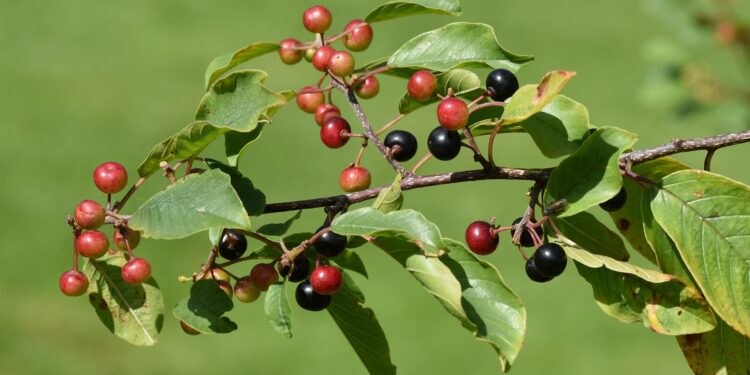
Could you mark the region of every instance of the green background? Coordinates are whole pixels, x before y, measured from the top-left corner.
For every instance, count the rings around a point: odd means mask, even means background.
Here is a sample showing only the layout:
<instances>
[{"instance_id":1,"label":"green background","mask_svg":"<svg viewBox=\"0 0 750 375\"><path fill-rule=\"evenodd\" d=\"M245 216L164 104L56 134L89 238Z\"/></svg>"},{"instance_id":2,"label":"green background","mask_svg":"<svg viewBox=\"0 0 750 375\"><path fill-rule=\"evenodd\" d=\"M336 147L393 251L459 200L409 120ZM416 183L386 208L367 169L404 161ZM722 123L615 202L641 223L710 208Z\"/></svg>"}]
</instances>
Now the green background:
<instances>
[{"instance_id":1,"label":"green background","mask_svg":"<svg viewBox=\"0 0 750 375\"><path fill-rule=\"evenodd\" d=\"M71 266L72 240L64 219L82 198L103 199L91 182L91 172L101 161L121 161L132 175L150 147L189 122L202 95L204 68L214 56L232 51L252 41L276 41L286 37L308 38L299 19L308 4L302 2L213 0L16 1L0 0L0 158L4 169L0 184L0 233L1 243L0 374L200 373L365 373L364 368L326 313L310 313L293 306L293 340L275 334L266 320L260 303L237 306L230 316L241 326L234 334L191 337L182 334L170 311L158 346L139 349L115 338L99 322L85 298L73 299L62 296L57 286L58 275ZM468 1L461 20L483 22L494 26L500 42L512 52L534 54L537 59L518 75L522 83L535 83L547 70L562 69L578 71L564 93L589 106L593 124L622 126L643 136L636 147L654 146L674 138L713 134L719 124L686 127L666 126L639 105L638 90L647 67L641 56L643 41L666 31L633 2L551 1ZM512 370L516 374L565 373L586 374L689 373L673 337L656 335L639 324L623 325L604 315L593 302L589 285L572 269L549 284L534 284L525 277L522 260L503 236L500 250L489 257L529 309L526 343ZM500 370L492 348L475 340L397 264L371 246L357 250L369 266L370 280L358 279L389 338L394 361L402 374L493 374ZM339 193L337 174L356 156L356 141L339 150L326 149L318 140L318 128L310 117L290 106L280 112L242 161L242 169L273 202ZM406 206L423 211L449 237L461 239L467 223L495 215L504 224L523 213L528 182L482 182L406 192ZM177 283L177 276L191 274L204 259L209 244L205 234L178 241L143 241L137 251L151 261L170 308L188 293L188 285ZM362 62L389 54L412 36L455 20L447 17L425 16L376 24L374 46L356 57ZM305 63L286 68L271 54L249 65L269 71L268 85L275 89L295 89L314 82L319 75ZM523 167L550 166L555 162L543 159L524 135L507 135L497 141L496 158L500 164ZM397 104L406 82L384 77L382 95L364 105L373 123L382 124L396 114ZM713 169L746 183L750 178L746 164L748 146L718 152ZM331 0L325 4L334 12L334 29L341 29L349 19L363 17L377 2ZM425 109L404 120L399 128L413 130L421 142L435 125L433 109ZM363 159L377 185L391 182L393 175L386 163L370 152ZM424 173L474 168L467 152L457 160L445 163L431 162L423 168ZM130 203L127 212L164 186L165 179L152 178ZM322 209L305 212L294 230L314 230L323 220ZM290 213L256 219L256 223L282 221ZM703 155L693 154L682 158L698 166ZM235 273L248 273L250 265L240 265Z\"/></svg>"}]
</instances>

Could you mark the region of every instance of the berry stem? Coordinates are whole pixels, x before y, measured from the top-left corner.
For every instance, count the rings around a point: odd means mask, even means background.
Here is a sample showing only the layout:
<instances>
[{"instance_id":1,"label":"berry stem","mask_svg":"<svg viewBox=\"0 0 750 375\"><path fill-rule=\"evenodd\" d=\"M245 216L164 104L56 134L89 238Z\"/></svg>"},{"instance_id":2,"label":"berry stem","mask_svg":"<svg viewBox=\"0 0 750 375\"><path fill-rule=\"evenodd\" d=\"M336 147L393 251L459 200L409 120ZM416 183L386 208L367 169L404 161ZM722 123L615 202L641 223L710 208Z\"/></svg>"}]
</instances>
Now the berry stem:
<instances>
[{"instance_id":1,"label":"berry stem","mask_svg":"<svg viewBox=\"0 0 750 375\"><path fill-rule=\"evenodd\" d=\"M489 94L485 93L483 94L468 104L467 107L471 109L472 107L476 105L481 101L487 98ZM471 114L471 111L470 112Z\"/></svg>"},{"instance_id":2,"label":"berry stem","mask_svg":"<svg viewBox=\"0 0 750 375\"><path fill-rule=\"evenodd\" d=\"M520 222L516 224L516 230L511 242L515 244L520 244L520 240L521 236L526 229L527 225L534 216L535 208L537 204L539 196L543 190L546 184L546 181L537 180L534 184L531 189L529 194L530 198L528 206Z\"/></svg>"},{"instance_id":3,"label":"berry stem","mask_svg":"<svg viewBox=\"0 0 750 375\"><path fill-rule=\"evenodd\" d=\"M413 174L416 174L417 170L424 164L434 156L432 154L428 152L425 156L420 159L413 167L411 171L412 171Z\"/></svg>"},{"instance_id":4,"label":"berry stem","mask_svg":"<svg viewBox=\"0 0 750 375\"><path fill-rule=\"evenodd\" d=\"M369 25L368 24L363 22L363 23L359 24L357 27L346 30L340 33L325 39L326 44L330 44L354 32L357 28L365 26Z\"/></svg>"},{"instance_id":5,"label":"berry stem","mask_svg":"<svg viewBox=\"0 0 750 375\"><path fill-rule=\"evenodd\" d=\"M147 177L140 177L134 184L126 193L124 197L119 201L115 203L114 207L112 210L113 213L117 214L127 202L130 198L135 192L145 181Z\"/></svg>"},{"instance_id":6,"label":"berry stem","mask_svg":"<svg viewBox=\"0 0 750 375\"><path fill-rule=\"evenodd\" d=\"M705 157L704 162L704 170L710 172L712 159L715 153L716 149L709 149Z\"/></svg>"},{"instance_id":7,"label":"berry stem","mask_svg":"<svg viewBox=\"0 0 750 375\"><path fill-rule=\"evenodd\" d=\"M488 103L484 103L476 105L470 108L469 112L470 114L475 112L481 109L492 107L503 107L505 106L505 102L486 102Z\"/></svg>"},{"instance_id":8,"label":"berry stem","mask_svg":"<svg viewBox=\"0 0 750 375\"><path fill-rule=\"evenodd\" d=\"M366 149L368 142L367 138L366 137L363 141L362 145L355 160L354 165L356 167L360 166L362 158Z\"/></svg>"},{"instance_id":9,"label":"berry stem","mask_svg":"<svg viewBox=\"0 0 750 375\"><path fill-rule=\"evenodd\" d=\"M391 68L388 66L382 66L384 67L377 68L373 70L366 73L360 77L358 77L353 81L351 86L354 87L358 84L365 81L368 78L375 75L385 72L389 71Z\"/></svg>"},{"instance_id":10,"label":"berry stem","mask_svg":"<svg viewBox=\"0 0 750 375\"><path fill-rule=\"evenodd\" d=\"M379 136L390 128L395 125L402 119L407 115L405 114L400 114L397 116L378 130L374 133Z\"/></svg>"},{"instance_id":11,"label":"berry stem","mask_svg":"<svg viewBox=\"0 0 750 375\"><path fill-rule=\"evenodd\" d=\"M497 135L499 131L502 126L502 123L500 123L495 126L489 138L488 147L488 160L491 166L494 167L496 166L493 156L493 150L495 138Z\"/></svg>"},{"instance_id":12,"label":"berry stem","mask_svg":"<svg viewBox=\"0 0 750 375\"><path fill-rule=\"evenodd\" d=\"M257 240L280 250L283 250L282 246L279 243L269 239L266 237L256 232L249 231L243 230L236 230L236 232L240 233L247 236Z\"/></svg>"},{"instance_id":13,"label":"berry stem","mask_svg":"<svg viewBox=\"0 0 750 375\"><path fill-rule=\"evenodd\" d=\"M462 130L464 137L469 141L469 147L474 153L474 159L481 164L484 169L488 171L492 169L492 164L486 159L484 157L478 147L474 137L469 129L465 128Z\"/></svg>"}]
</instances>

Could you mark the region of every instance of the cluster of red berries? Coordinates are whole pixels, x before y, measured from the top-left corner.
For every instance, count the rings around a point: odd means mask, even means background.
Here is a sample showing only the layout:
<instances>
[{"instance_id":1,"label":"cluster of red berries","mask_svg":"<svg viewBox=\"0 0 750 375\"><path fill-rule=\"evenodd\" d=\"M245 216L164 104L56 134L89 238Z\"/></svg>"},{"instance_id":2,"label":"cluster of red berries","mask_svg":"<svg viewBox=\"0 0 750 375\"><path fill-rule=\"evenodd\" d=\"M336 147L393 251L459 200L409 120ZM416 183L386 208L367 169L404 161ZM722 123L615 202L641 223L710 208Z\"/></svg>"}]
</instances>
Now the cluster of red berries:
<instances>
[{"instance_id":1,"label":"cluster of red berries","mask_svg":"<svg viewBox=\"0 0 750 375\"><path fill-rule=\"evenodd\" d=\"M85 274L79 271L77 263L78 255L91 259L98 259L110 251L108 237L97 229L105 223L107 213L104 207L94 200L83 200L75 208L73 217L75 238L74 244L75 254L75 262L74 269L64 272L59 281L59 286L63 294L70 296L79 296L85 293L88 288L89 281ZM137 285L149 280L151 273L151 265L144 259L133 256L132 250L140 243L140 233L125 227L115 227L113 240L117 248L128 253L129 261L120 269L122 278L127 284ZM125 169L121 164L114 162L106 162L96 168L93 177L94 183L100 191L107 194L110 202L111 195L122 191L127 184L128 177Z\"/></svg>"}]
</instances>

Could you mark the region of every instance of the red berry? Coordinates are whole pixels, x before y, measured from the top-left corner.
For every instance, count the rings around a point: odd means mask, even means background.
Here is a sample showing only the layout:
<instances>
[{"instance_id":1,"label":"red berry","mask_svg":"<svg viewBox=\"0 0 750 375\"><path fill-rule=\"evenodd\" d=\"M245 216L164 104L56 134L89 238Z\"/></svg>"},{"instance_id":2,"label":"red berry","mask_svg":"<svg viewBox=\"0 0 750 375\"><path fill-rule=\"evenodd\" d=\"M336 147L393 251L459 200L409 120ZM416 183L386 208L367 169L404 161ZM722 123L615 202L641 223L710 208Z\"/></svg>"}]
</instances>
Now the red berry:
<instances>
[{"instance_id":1,"label":"red berry","mask_svg":"<svg viewBox=\"0 0 750 375\"><path fill-rule=\"evenodd\" d=\"M421 70L414 73L410 78L407 85L408 94L415 100L419 102L427 101L431 98L437 87L437 80L431 72L425 70Z\"/></svg>"},{"instance_id":2,"label":"red berry","mask_svg":"<svg viewBox=\"0 0 750 375\"><path fill-rule=\"evenodd\" d=\"M340 271L338 268L330 266L320 266L314 269L310 277L310 282L315 292L322 295L334 295L342 285L342 276Z\"/></svg>"},{"instance_id":3,"label":"red berry","mask_svg":"<svg viewBox=\"0 0 750 375\"><path fill-rule=\"evenodd\" d=\"M74 270L63 272L59 280L59 287L63 294L67 296L79 296L85 294L89 285L89 281L86 275L81 272Z\"/></svg>"},{"instance_id":4,"label":"red berry","mask_svg":"<svg viewBox=\"0 0 750 375\"><path fill-rule=\"evenodd\" d=\"M329 119L333 117L340 117L341 113L338 107L332 104L323 104L316 109L315 116L315 120L318 125L321 126Z\"/></svg>"},{"instance_id":5,"label":"red berry","mask_svg":"<svg viewBox=\"0 0 750 375\"><path fill-rule=\"evenodd\" d=\"M250 277L253 283L259 290L263 291L267 291L271 284L278 282L279 276L274 266L270 264L256 264L252 269L250 273Z\"/></svg>"},{"instance_id":6,"label":"red berry","mask_svg":"<svg viewBox=\"0 0 750 375\"><path fill-rule=\"evenodd\" d=\"M369 172L366 168L358 166L352 166L343 170L339 178L339 182L342 189L347 192L353 192L365 190L370 187L371 181L371 176Z\"/></svg>"},{"instance_id":7,"label":"red berry","mask_svg":"<svg viewBox=\"0 0 750 375\"><path fill-rule=\"evenodd\" d=\"M323 33L329 28L332 22L332 16L329 10L323 6L315 6L306 10L303 15L303 24L307 30L313 33Z\"/></svg>"},{"instance_id":8,"label":"red berry","mask_svg":"<svg viewBox=\"0 0 750 375\"><path fill-rule=\"evenodd\" d=\"M92 200L83 200L75 207L74 214L74 218L77 225L85 229L93 229L97 228L103 224L106 216L104 208L98 203Z\"/></svg>"},{"instance_id":9,"label":"red berry","mask_svg":"<svg viewBox=\"0 0 750 375\"><path fill-rule=\"evenodd\" d=\"M330 54L328 65L328 69L335 75L341 77L346 77L352 74L354 70L355 66L355 61L353 57L349 52L345 51L337 51Z\"/></svg>"},{"instance_id":10,"label":"red berry","mask_svg":"<svg viewBox=\"0 0 750 375\"><path fill-rule=\"evenodd\" d=\"M353 51L362 51L368 48L372 41L373 37L373 29L362 20L354 20L346 24L345 31L353 30L343 38L344 45L349 49Z\"/></svg>"},{"instance_id":11,"label":"red berry","mask_svg":"<svg viewBox=\"0 0 750 375\"><path fill-rule=\"evenodd\" d=\"M281 59L283 63L290 65L298 63L302 59L303 55L303 50L297 49L301 44L297 39L289 38L290 39L285 39L280 42L280 48L278 52Z\"/></svg>"},{"instance_id":12,"label":"red berry","mask_svg":"<svg viewBox=\"0 0 750 375\"><path fill-rule=\"evenodd\" d=\"M104 233L94 230L90 230L79 235L75 241L75 247L79 254L82 256L93 259L99 258L107 252L109 248L109 242L107 237Z\"/></svg>"},{"instance_id":13,"label":"red berry","mask_svg":"<svg viewBox=\"0 0 750 375\"><path fill-rule=\"evenodd\" d=\"M484 221L475 221L467 227L465 235L466 242L470 250L475 253L481 255L486 255L495 251L498 245L499 239L496 233L492 233L493 226Z\"/></svg>"},{"instance_id":14,"label":"red berry","mask_svg":"<svg viewBox=\"0 0 750 375\"><path fill-rule=\"evenodd\" d=\"M469 114L468 107L465 102L458 98L454 97L450 97L443 100L438 106L437 113L439 124L444 128L455 131L465 127L468 122Z\"/></svg>"},{"instance_id":15,"label":"red berry","mask_svg":"<svg viewBox=\"0 0 750 375\"><path fill-rule=\"evenodd\" d=\"M126 170L121 164L114 162L105 162L96 168L93 175L95 185L101 191L108 194L114 194L122 190L127 184L128 176Z\"/></svg>"},{"instance_id":16,"label":"red berry","mask_svg":"<svg viewBox=\"0 0 750 375\"><path fill-rule=\"evenodd\" d=\"M234 290L232 286L228 281L222 280L216 280L217 285L222 289L231 300L234 294Z\"/></svg>"},{"instance_id":17,"label":"red berry","mask_svg":"<svg viewBox=\"0 0 750 375\"><path fill-rule=\"evenodd\" d=\"M368 76L365 80L358 83L355 88L355 93L361 98L365 99L369 99L375 97L379 92L379 83L378 79L374 76Z\"/></svg>"},{"instance_id":18,"label":"red berry","mask_svg":"<svg viewBox=\"0 0 750 375\"><path fill-rule=\"evenodd\" d=\"M333 47L327 45L317 49L314 54L312 59L312 63L315 69L324 72L328 69L330 58L335 51Z\"/></svg>"},{"instance_id":19,"label":"red berry","mask_svg":"<svg viewBox=\"0 0 750 375\"><path fill-rule=\"evenodd\" d=\"M314 113L317 109L320 106L325 103L325 98L324 93L318 91L317 92L318 88L313 86L307 86L302 88L296 97L296 101L299 108L308 113Z\"/></svg>"},{"instance_id":20,"label":"red berry","mask_svg":"<svg viewBox=\"0 0 750 375\"><path fill-rule=\"evenodd\" d=\"M188 325L184 321L180 321L180 325L182 329L186 334L191 335L197 335L201 334L201 332L193 328Z\"/></svg>"},{"instance_id":21,"label":"red berry","mask_svg":"<svg viewBox=\"0 0 750 375\"><path fill-rule=\"evenodd\" d=\"M142 258L133 258L121 267L121 276L125 282L132 285L139 285L147 281L151 275L151 267L148 261Z\"/></svg>"},{"instance_id":22,"label":"red berry","mask_svg":"<svg viewBox=\"0 0 750 375\"><path fill-rule=\"evenodd\" d=\"M339 148L345 145L350 138L342 135L342 132L350 132L351 129L347 121L340 117L332 117L324 123L320 130L320 136L323 143L330 148Z\"/></svg>"},{"instance_id":23,"label":"red berry","mask_svg":"<svg viewBox=\"0 0 750 375\"><path fill-rule=\"evenodd\" d=\"M234 293L237 299L242 302L247 303L253 302L259 298L261 292L255 285L252 281L252 277L246 276L238 280L235 284L234 289Z\"/></svg>"},{"instance_id":24,"label":"red berry","mask_svg":"<svg viewBox=\"0 0 750 375\"><path fill-rule=\"evenodd\" d=\"M126 251L128 250L127 246L129 244L131 250L135 249L138 245L140 241L141 237L140 232L132 230L128 227L125 232L125 237L121 232L120 228L116 228L113 236L113 240L116 246L121 250ZM127 244L125 240L127 237Z\"/></svg>"}]
</instances>

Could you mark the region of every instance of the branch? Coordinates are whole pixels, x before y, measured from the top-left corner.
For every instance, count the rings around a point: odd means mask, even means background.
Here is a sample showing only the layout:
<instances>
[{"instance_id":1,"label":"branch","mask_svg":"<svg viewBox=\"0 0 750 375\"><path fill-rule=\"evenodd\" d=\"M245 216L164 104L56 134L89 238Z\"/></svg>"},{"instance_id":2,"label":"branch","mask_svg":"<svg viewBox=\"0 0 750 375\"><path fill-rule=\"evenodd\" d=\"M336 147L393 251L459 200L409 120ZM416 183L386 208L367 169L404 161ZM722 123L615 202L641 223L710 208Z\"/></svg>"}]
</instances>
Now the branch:
<instances>
[{"instance_id":1,"label":"branch","mask_svg":"<svg viewBox=\"0 0 750 375\"><path fill-rule=\"evenodd\" d=\"M709 151L746 142L750 142L750 130L745 131L714 136L684 140L676 139L669 143L661 146L623 154L620 159L620 162L636 164L679 153L701 150L707 150Z\"/></svg>"}]
</instances>

